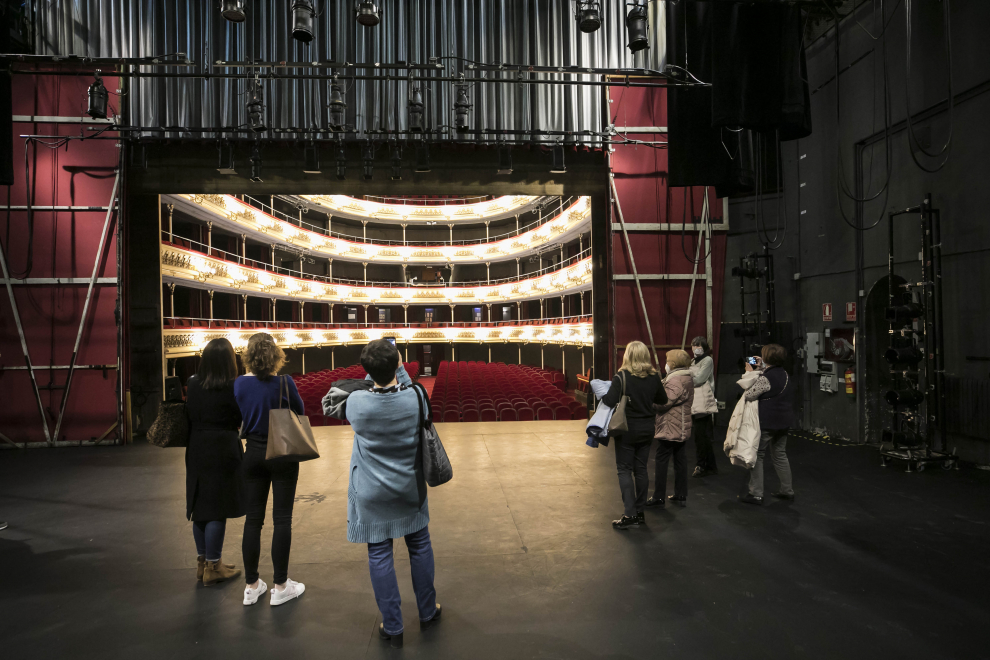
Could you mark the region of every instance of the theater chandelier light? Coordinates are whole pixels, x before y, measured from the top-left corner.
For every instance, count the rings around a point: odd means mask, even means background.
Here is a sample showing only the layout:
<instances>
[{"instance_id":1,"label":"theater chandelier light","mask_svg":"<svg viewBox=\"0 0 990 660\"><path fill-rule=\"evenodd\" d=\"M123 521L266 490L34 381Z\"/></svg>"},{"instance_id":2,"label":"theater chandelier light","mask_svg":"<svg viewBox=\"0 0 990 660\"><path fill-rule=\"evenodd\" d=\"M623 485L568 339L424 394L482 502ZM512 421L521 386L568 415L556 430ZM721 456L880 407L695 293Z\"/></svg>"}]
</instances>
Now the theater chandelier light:
<instances>
[{"instance_id":1,"label":"theater chandelier light","mask_svg":"<svg viewBox=\"0 0 990 660\"><path fill-rule=\"evenodd\" d=\"M590 198L581 196L556 217L533 229L499 241L474 244L413 246L372 244L338 238L307 230L277 219L229 195L168 195L165 200L201 219L260 241L317 256L354 261L389 263L427 264L442 261L452 263L467 263L505 259L537 252L547 244L564 241L582 231L590 224Z\"/></svg>"},{"instance_id":2,"label":"theater chandelier light","mask_svg":"<svg viewBox=\"0 0 990 660\"><path fill-rule=\"evenodd\" d=\"M437 222L442 224L455 223L475 223L508 218L531 210L546 198L538 196L503 196L487 201L469 204L437 204L425 205L375 202L342 195L298 195L297 198L317 209L338 216L351 219L398 223L416 223Z\"/></svg>"},{"instance_id":3,"label":"theater chandelier light","mask_svg":"<svg viewBox=\"0 0 990 660\"><path fill-rule=\"evenodd\" d=\"M282 348L299 348L352 345L362 345L372 340L387 337L395 338L397 344L436 343L532 343L563 346L591 346L593 342L593 329L590 321L564 324L529 325L500 325L496 327L394 328L302 328L290 330L267 330ZM231 329L221 330L213 329L165 328L164 333L164 345L167 359L199 354L208 342L217 338L227 338L238 353L244 349L250 336L260 330L256 328Z\"/></svg>"}]
</instances>

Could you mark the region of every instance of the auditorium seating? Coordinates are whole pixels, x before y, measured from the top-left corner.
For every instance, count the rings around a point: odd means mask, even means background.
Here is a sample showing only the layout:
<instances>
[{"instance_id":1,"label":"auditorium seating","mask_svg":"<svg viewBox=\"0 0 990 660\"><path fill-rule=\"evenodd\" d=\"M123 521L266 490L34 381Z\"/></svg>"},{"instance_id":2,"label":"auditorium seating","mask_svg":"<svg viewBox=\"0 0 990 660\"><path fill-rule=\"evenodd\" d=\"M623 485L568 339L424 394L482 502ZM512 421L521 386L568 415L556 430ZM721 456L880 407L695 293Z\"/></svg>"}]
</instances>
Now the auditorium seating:
<instances>
[{"instance_id":1,"label":"auditorium seating","mask_svg":"<svg viewBox=\"0 0 990 660\"><path fill-rule=\"evenodd\" d=\"M511 421L587 419L586 407L566 394L566 378L562 372L524 365L509 365L498 363L442 361L439 367L431 398L431 408L435 420L446 422L465 421Z\"/></svg>"},{"instance_id":2,"label":"auditorium seating","mask_svg":"<svg viewBox=\"0 0 990 660\"><path fill-rule=\"evenodd\" d=\"M353 378L364 378L367 374L360 364L331 370L323 370L305 374L293 373L292 375L301 396L306 414L310 421L311 426L333 426L347 423L333 418L327 417L322 414L322 400L330 388L332 383L338 380ZM405 362L404 365L409 376L414 380L418 378L420 370L419 362Z\"/></svg>"}]
</instances>

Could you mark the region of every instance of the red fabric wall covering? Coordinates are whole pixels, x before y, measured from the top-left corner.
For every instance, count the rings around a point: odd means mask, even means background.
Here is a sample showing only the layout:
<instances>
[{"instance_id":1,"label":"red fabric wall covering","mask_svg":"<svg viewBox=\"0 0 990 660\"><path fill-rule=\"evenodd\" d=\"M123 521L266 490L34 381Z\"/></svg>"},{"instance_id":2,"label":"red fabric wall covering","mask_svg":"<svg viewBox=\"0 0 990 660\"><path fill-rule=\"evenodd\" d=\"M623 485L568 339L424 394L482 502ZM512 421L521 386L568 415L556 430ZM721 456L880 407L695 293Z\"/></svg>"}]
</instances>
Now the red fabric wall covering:
<instances>
[{"instance_id":1,"label":"red fabric wall covering","mask_svg":"<svg viewBox=\"0 0 990 660\"><path fill-rule=\"evenodd\" d=\"M622 144L622 138L616 138L610 160L623 217L627 223L691 223L701 216L704 188L675 188L667 191L667 150L644 145ZM679 233L637 232L629 234L639 275L665 273L692 273L698 232ZM681 345L691 281L640 280L655 345ZM612 122L618 127L666 126L666 91L661 89L639 88L610 88ZM636 339L650 344L635 281L613 281L612 302L615 346L620 347ZM713 292L713 350L716 356L721 316L725 254L725 232L713 232L712 248ZM705 281L697 280L695 287L687 340L706 333ZM613 273L632 274L627 247L621 231L612 234ZM709 188L710 214L714 222L721 222L723 204ZM625 134L630 140L659 141L667 139L662 133ZM698 265L698 274L705 274L704 261ZM618 211L613 208L612 222L618 222ZM620 348L614 354L616 360L622 360ZM703 247L699 258L703 259L707 245ZM657 348L661 361L665 350Z\"/></svg>"},{"instance_id":2,"label":"red fabric wall covering","mask_svg":"<svg viewBox=\"0 0 990 660\"><path fill-rule=\"evenodd\" d=\"M28 156L34 206L107 206L118 155L114 140L72 141L57 151L30 144ZM86 285L50 286L20 286L13 288L33 365L67 365L71 356L86 294ZM106 212L34 212L33 266L28 278L90 277ZM117 419L116 389L117 371L110 370L105 380L102 371L76 371L59 440L89 440L103 434ZM84 116L90 77L15 75L13 79L13 115ZM41 420L27 371L2 370L0 376L0 431L15 441L39 442L45 440ZM114 314L117 293L115 285L96 286L76 364L117 364L117 331ZM4 197L4 205L27 204L24 174L24 141L19 135L92 135L80 125L14 123L15 184ZM0 235L13 277L23 277L28 255L28 223L26 211L0 211ZM0 363L5 367L25 365L6 287L0 287ZM67 371L37 370L36 376L41 389L50 434L54 431ZM116 222L102 256L98 277L116 277ZM104 78L107 89L117 91L117 79ZM117 97L111 96L111 104L116 105Z\"/></svg>"}]
</instances>

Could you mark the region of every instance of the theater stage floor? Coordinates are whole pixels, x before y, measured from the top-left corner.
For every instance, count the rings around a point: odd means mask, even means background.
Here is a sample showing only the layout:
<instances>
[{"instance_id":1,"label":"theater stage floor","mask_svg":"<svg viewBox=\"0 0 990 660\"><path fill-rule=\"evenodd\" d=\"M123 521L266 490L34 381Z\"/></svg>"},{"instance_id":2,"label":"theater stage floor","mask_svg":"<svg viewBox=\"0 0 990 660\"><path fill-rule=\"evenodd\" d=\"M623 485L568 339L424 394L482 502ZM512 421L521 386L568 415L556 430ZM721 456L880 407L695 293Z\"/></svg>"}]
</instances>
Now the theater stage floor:
<instances>
[{"instance_id":1,"label":"theater stage floor","mask_svg":"<svg viewBox=\"0 0 990 660\"><path fill-rule=\"evenodd\" d=\"M987 553L990 473L971 469L905 474L900 468L881 469L875 451L793 438L790 443L798 501L755 508L735 502L745 475L723 458L720 476L691 481L688 508L648 513L648 527L619 533L609 523L621 511L612 451L584 446L581 422L521 422L440 425L455 471L454 481L430 492L438 596L445 609L441 625L420 634L406 560L397 562L407 630L404 651L391 651L374 636L379 619L368 576L365 547L345 542L345 509L350 439L347 427L318 429L323 459L302 466L296 506L290 576L308 585L303 598L277 608L241 605L241 582L210 588L196 587L190 523L184 520L183 452L146 446L0 452L0 519L11 523L0 535L0 654L5 658L372 658L397 656L440 658L978 658L990 656L985 635L990 609ZM240 521L232 521L227 534L228 558L240 566ZM262 557L263 576L270 582L270 561Z\"/></svg>"}]
</instances>

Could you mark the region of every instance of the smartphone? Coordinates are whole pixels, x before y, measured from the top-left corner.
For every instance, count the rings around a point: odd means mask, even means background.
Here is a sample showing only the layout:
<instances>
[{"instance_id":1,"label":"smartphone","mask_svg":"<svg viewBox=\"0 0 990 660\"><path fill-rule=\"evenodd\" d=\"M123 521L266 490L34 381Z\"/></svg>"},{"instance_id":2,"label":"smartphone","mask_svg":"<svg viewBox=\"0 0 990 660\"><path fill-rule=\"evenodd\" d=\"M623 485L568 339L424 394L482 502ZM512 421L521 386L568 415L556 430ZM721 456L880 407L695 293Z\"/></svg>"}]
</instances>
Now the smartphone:
<instances>
[{"instance_id":1,"label":"smartphone","mask_svg":"<svg viewBox=\"0 0 990 660\"><path fill-rule=\"evenodd\" d=\"M759 364L759 359L755 357L747 357L747 362L751 365L755 366Z\"/></svg>"},{"instance_id":2,"label":"smartphone","mask_svg":"<svg viewBox=\"0 0 990 660\"><path fill-rule=\"evenodd\" d=\"M391 337L387 337L386 339L394 346L396 345L396 341L395 338Z\"/></svg>"}]
</instances>

